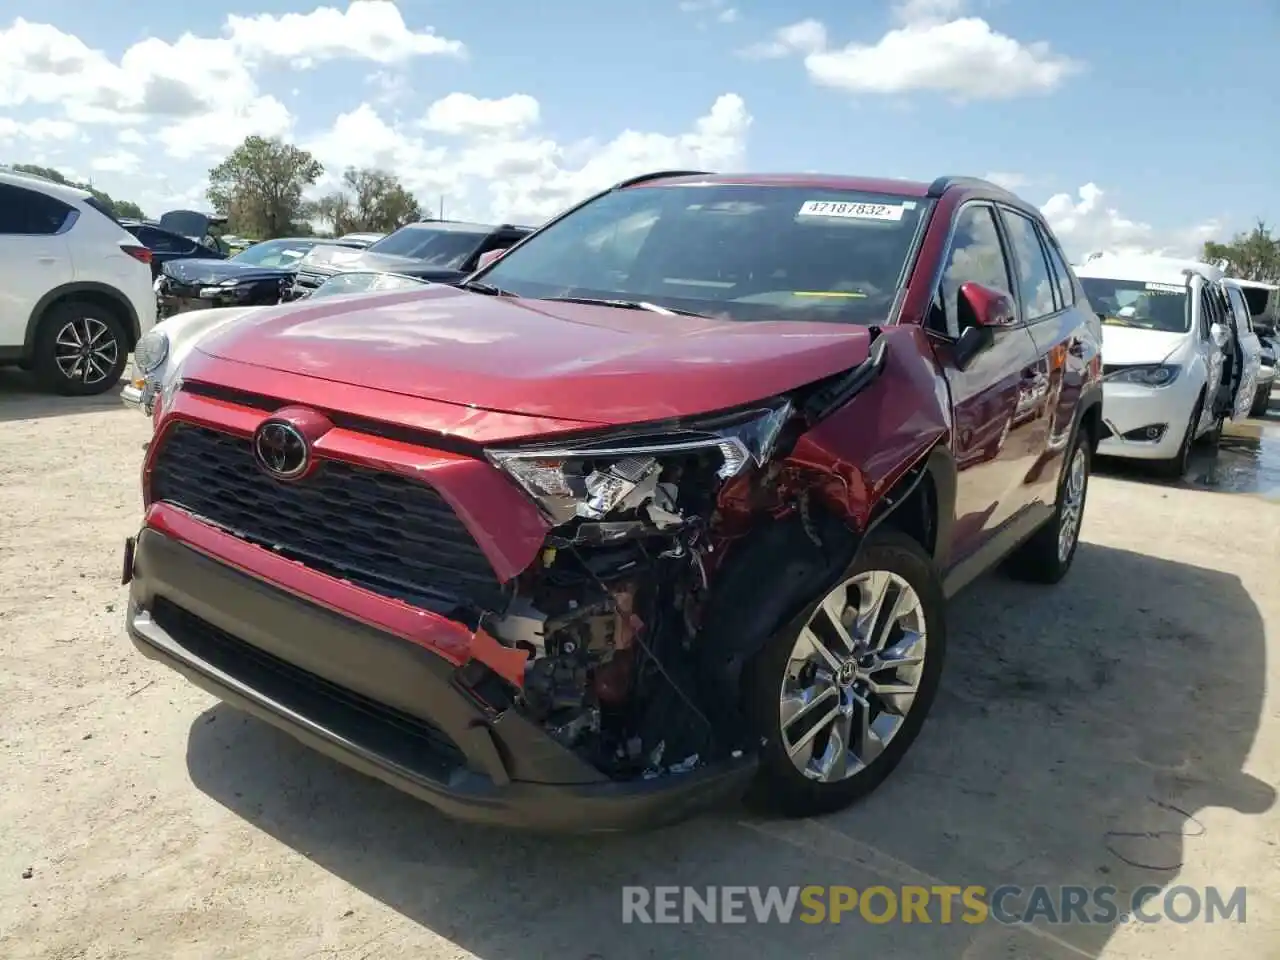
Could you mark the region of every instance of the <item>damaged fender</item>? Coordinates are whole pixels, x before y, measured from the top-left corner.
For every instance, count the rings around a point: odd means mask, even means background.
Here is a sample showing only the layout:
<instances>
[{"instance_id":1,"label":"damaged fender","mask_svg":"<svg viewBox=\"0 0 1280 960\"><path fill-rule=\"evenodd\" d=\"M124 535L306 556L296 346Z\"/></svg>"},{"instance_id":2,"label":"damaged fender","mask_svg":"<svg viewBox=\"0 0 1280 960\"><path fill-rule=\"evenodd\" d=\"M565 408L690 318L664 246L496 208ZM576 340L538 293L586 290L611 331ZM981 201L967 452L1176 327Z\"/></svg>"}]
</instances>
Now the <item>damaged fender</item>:
<instances>
[{"instance_id":1,"label":"damaged fender","mask_svg":"<svg viewBox=\"0 0 1280 960\"><path fill-rule=\"evenodd\" d=\"M866 536L908 502L932 515L898 518L908 530L919 528L928 542L923 544L941 567L947 560L955 509L956 464L944 441L950 436L951 424L946 388L925 344L894 350L895 343L926 335L915 325L887 328L877 341L880 368L893 376L874 376L852 397L799 437L779 467L780 473L798 472L819 496L818 511L799 511L775 522L757 526L737 543L719 572L709 599L699 649L699 673L715 709L739 718L738 692L743 668L774 636L798 630L832 586L848 576ZM912 497L927 480L931 494L926 502Z\"/></svg>"}]
</instances>

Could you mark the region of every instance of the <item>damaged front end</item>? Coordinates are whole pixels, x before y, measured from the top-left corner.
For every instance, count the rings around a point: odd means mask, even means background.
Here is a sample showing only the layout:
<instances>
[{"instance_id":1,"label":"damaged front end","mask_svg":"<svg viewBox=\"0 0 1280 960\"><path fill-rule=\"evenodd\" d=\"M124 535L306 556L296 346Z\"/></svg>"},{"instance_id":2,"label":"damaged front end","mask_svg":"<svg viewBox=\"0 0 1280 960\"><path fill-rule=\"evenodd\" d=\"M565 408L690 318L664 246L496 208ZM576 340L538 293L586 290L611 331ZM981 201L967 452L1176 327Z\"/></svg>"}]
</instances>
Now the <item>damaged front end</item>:
<instances>
[{"instance_id":1,"label":"damaged front end","mask_svg":"<svg viewBox=\"0 0 1280 960\"><path fill-rule=\"evenodd\" d=\"M799 438L874 378L885 360L882 342L862 366L793 394L710 420L626 431L569 442L487 451L486 456L533 499L552 528L539 557L511 584L512 594L503 612L484 615L481 629L504 645L527 653L522 685L490 684L480 694L494 709L514 708L611 779L631 780L687 771L754 750L753 734L736 709L735 676L719 667L738 641L708 640L708 611L750 602L749 591L780 591L766 576L745 588L740 575L728 595L715 596L725 560L765 522L792 523L805 531L806 545L823 546L813 512L839 499L822 496L823 486L841 485L841 478L792 456Z\"/></svg>"}]
</instances>

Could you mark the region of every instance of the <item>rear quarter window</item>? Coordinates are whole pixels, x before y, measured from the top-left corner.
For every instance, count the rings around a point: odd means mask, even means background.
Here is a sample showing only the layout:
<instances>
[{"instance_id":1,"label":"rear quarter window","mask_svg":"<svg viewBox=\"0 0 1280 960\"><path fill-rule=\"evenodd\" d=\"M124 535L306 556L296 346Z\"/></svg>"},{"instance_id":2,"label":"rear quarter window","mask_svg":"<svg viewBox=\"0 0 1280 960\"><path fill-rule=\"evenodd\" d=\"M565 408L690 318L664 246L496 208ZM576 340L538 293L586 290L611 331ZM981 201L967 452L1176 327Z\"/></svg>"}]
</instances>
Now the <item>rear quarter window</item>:
<instances>
[{"instance_id":1,"label":"rear quarter window","mask_svg":"<svg viewBox=\"0 0 1280 960\"><path fill-rule=\"evenodd\" d=\"M123 229L123 225L109 208L95 197L89 196L82 201L87 206L108 219Z\"/></svg>"}]
</instances>

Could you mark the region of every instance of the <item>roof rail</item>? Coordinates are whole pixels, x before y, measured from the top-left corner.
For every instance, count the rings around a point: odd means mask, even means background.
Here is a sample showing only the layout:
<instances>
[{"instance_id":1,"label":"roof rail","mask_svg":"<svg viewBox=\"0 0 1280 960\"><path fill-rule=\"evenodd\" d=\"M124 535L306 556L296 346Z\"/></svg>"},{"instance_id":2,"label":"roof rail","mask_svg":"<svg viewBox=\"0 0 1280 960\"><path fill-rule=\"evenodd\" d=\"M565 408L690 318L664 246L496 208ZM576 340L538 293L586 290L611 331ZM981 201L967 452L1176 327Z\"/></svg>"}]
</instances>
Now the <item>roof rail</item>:
<instances>
[{"instance_id":1,"label":"roof rail","mask_svg":"<svg viewBox=\"0 0 1280 960\"><path fill-rule=\"evenodd\" d=\"M648 181L673 177L707 175L712 175L711 171L693 170L663 170L638 175L624 180L614 185L613 189L620 189L640 184Z\"/></svg>"},{"instance_id":2,"label":"roof rail","mask_svg":"<svg viewBox=\"0 0 1280 960\"><path fill-rule=\"evenodd\" d=\"M956 187L968 187L989 190L1013 196L1012 192L999 185L981 178L965 176L943 176L934 180L928 188L927 195L931 198L938 199L946 190Z\"/></svg>"}]
</instances>

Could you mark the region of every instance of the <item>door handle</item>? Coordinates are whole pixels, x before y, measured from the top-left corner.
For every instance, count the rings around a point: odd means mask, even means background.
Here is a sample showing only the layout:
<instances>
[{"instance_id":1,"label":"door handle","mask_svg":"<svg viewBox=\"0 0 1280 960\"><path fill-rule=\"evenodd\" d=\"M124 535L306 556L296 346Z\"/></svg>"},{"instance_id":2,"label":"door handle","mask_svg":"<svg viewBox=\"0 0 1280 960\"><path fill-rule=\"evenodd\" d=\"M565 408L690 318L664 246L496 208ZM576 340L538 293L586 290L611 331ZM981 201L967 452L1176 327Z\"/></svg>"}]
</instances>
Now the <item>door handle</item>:
<instances>
[{"instance_id":1,"label":"door handle","mask_svg":"<svg viewBox=\"0 0 1280 960\"><path fill-rule=\"evenodd\" d=\"M57 262L57 258L53 256L45 255L37 258L38 262L44 264L51 264Z\"/></svg>"}]
</instances>

